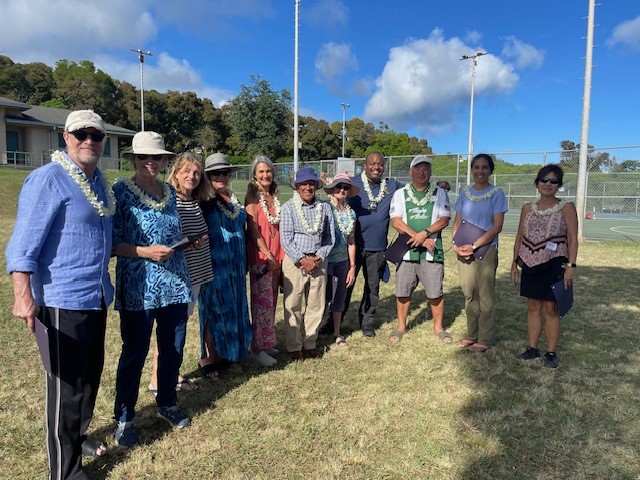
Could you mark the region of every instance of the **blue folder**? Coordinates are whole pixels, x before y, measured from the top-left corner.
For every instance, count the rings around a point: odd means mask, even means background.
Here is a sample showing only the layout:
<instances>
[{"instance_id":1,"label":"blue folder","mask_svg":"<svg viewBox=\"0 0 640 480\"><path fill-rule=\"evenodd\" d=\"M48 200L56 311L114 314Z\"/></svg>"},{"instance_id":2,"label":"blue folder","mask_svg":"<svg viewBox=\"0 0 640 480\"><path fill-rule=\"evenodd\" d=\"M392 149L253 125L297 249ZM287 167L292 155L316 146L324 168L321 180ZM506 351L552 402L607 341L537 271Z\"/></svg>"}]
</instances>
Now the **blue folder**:
<instances>
[{"instance_id":1,"label":"blue folder","mask_svg":"<svg viewBox=\"0 0 640 480\"><path fill-rule=\"evenodd\" d=\"M572 285L567 289L564 288L564 280L560 280L551 286L557 305L559 316L561 318L570 310L574 302L573 289Z\"/></svg>"},{"instance_id":2,"label":"blue folder","mask_svg":"<svg viewBox=\"0 0 640 480\"><path fill-rule=\"evenodd\" d=\"M459 246L466 245L471 245L487 231L464 220L463 219L453 239L454 243ZM488 243L476 249L474 253L474 257L482 261L492 243Z\"/></svg>"}]
</instances>

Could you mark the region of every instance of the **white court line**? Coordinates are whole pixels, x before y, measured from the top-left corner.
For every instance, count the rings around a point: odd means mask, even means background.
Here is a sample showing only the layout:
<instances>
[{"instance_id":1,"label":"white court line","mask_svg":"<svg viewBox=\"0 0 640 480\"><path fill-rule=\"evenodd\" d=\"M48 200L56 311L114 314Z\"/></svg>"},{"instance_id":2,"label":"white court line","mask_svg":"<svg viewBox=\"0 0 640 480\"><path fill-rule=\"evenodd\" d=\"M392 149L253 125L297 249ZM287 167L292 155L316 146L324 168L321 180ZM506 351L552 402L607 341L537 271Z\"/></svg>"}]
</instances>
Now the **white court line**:
<instances>
[{"instance_id":1,"label":"white court line","mask_svg":"<svg viewBox=\"0 0 640 480\"><path fill-rule=\"evenodd\" d=\"M618 226L610 227L611 231L625 235L640 236L640 226L637 227L632 225L627 225L625 226ZM630 229L634 231L626 231Z\"/></svg>"}]
</instances>

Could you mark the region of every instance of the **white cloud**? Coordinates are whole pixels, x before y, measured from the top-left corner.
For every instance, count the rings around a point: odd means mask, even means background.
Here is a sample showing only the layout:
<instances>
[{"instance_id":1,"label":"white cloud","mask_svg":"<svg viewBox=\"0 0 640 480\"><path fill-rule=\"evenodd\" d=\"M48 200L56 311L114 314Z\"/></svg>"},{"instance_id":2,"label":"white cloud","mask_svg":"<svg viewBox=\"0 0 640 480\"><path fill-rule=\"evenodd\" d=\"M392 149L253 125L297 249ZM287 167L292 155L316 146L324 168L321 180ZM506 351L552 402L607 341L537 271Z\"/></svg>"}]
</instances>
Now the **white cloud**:
<instances>
[{"instance_id":1,"label":"white cloud","mask_svg":"<svg viewBox=\"0 0 640 480\"><path fill-rule=\"evenodd\" d=\"M470 61L461 62L460 58L473 52L477 47L472 48L456 37L446 40L441 30L435 29L428 39L412 40L401 46L392 48L382 74L376 81L377 89L366 105L364 114L365 120L375 123L383 121L396 129L415 128L422 133L435 135L453 128L460 112L468 106L470 91ZM512 65L507 64L494 56L489 54L479 59L476 72L475 91L476 95L490 94L495 95L509 94L515 87L519 78Z\"/></svg>"},{"instance_id":2,"label":"white cloud","mask_svg":"<svg viewBox=\"0 0 640 480\"><path fill-rule=\"evenodd\" d=\"M505 39L505 44L502 51L502 55L506 58L510 58L514 59L516 66L520 68L524 68L528 67L539 68L543 63L545 56L545 52L529 44L523 42L514 36L510 36Z\"/></svg>"},{"instance_id":3,"label":"white cloud","mask_svg":"<svg viewBox=\"0 0 640 480\"><path fill-rule=\"evenodd\" d=\"M20 62L41 61L51 65L60 59L84 59L91 58L106 46L113 49L128 48L134 47L156 37L158 30L157 24L146 8L145 1L133 2L126 0L114 0L108 4L94 0L83 1L43 0L24 1L20 0L2 0L0 6L4 19L0 34L0 48L15 61Z\"/></svg>"},{"instance_id":4,"label":"white cloud","mask_svg":"<svg viewBox=\"0 0 640 480\"><path fill-rule=\"evenodd\" d=\"M309 8L304 10L301 14L301 20L307 23L314 28L323 29L330 29L334 30L346 26L348 22L349 10L347 6L339 0L319 0Z\"/></svg>"},{"instance_id":5,"label":"white cloud","mask_svg":"<svg viewBox=\"0 0 640 480\"><path fill-rule=\"evenodd\" d=\"M482 36L479 32L475 30L470 30L472 31L467 31L463 40L473 46L477 45L480 43Z\"/></svg>"},{"instance_id":6,"label":"white cloud","mask_svg":"<svg viewBox=\"0 0 640 480\"><path fill-rule=\"evenodd\" d=\"M160 28L160 22L151 12L161 12L164 20L193 26L192 20L199 16L202 21L213 7L219 8L221 16L263 17L269 15L271 2L260 0L249 0L241 2L232 2L228 0L197 0L186 9L182 3L180 8L189 14L169 16L176 4L170 0L113 0L107 3L95 0L29 0L0 0L0 10L5 18L12 18L11 22L4 22L0 31L0 51L17 63L43 62L53 67L56 61L63 59L74 61L91 59L99 70L103 70L115 79L128 82L139 88L139 64L136 56L130 49L144 46L155 40ZM199 73L187 60L175 58L165 52L154 52L153 57L146 59L144 66L144 89L193 91L202 97L210 98L215 105L221 105L235 95L231 91L206 84Z\"/></svg>"},{"instance_id":7,"label":"white cloud","mask_svg":"<svg viewBox=\"0 0 640 480\"><path fill-rule=\"evenodd\" d=\"M636 19L624 21L617 25L613 30L612 35L606 42L608 46L612 47L618 44L621 44L626 46L632 50L640 52L640 16L634 18Z\"/></svg>"},{"instance_id":8,"label":"white cloud","mask_svg":"<svg viewBox=\"0 0 640 480\"><path fill-rule=\"evenodd\" d=\"M336 80L347 72L358 69L358 63L356 58L348 44L341 44L330 42L321 46L316 56L315 61L316 72L320 81L331 86Z\"/></svg>"}]
</instances>

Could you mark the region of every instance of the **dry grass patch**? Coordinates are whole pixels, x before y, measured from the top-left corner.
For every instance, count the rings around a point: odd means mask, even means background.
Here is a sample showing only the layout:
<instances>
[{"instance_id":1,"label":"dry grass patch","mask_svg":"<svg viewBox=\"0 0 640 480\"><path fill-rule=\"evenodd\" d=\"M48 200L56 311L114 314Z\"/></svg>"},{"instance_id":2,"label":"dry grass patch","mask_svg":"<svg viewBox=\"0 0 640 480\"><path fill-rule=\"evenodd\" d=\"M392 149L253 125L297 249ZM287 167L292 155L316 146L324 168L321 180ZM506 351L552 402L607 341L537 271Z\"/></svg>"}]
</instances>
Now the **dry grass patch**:
<instances>
[{"instance_id":1,"label":"dry grass patch","mask_svg":"<svg viewBox=\"0 0 640 480\"><path fill-rule=\"evenodd\" d=\"M277 368L266 370L248 361L214 381L199 379L195 371L199 353L197 321L189 322L183 370L202 387L195 393L179 393L180 406L192 416L193 424L183 431L174 431L155 416L154 398L146 392L149 371L148 364L141 383L137 422L143 445L130 452L115 447L112 441L114 384L120 346L118 314L110 310L104 375L92 428L94 434L109 441L110 457L86 461L90 478L103 479L417 479L518 479L523 478L640 479L640 377L638 284L640 249L638 244L584 244L579 250L575 307L563 321L563 332L559 348L560 368L555 372L543 368L539 362L522 362L515 357L526 345L525 304L508 280L513 238L503 237L498 275L498 343L485 354L473 355L454 346L467 329L452 251L446 254L445 295L445 322L454 337L454 345L444 345L433 334L430 313L422 290L416 294L408 332L397 346L387 338L395 326L395 302L392 283L382 287L377 337L367 340L357 330L353 313L346 319L347 348L332 347L331 337L322 337L323 359L290 364L286 353L280 353ZM0 392L0 456L0 478L31 479L46 476L43 418L43 378L34 340L21 322L11 316L12 291L8 275L0 276L0 306L5 320L0 335L0 372L4 387ZM11 208L1 211L0 244L4 250L15 215L15 199L24 174L0 171L0 199ZM284 338L279 324L278 339Z\"/></svg>"}]
</instances>

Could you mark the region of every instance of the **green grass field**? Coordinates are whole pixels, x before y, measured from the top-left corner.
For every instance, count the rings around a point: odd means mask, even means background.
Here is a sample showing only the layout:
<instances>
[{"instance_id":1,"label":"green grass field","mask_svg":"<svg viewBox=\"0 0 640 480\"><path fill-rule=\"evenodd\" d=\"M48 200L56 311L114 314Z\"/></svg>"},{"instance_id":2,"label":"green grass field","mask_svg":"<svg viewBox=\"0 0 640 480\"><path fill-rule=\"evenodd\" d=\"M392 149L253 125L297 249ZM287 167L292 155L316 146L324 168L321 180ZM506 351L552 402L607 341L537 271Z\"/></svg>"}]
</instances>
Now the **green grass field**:
<instances>
[{"instance_id":1,"label":"green grass field","mask_svg":"<svg viewBox=\"0 0 640 480\"><path fill-rule=\"evenodd\" d=\"M197 392L178 394L181 407L193 418L193 425L182 431L172 431L155 416L154 398L145 392L150 366L145 369L139 398L137 423L143 444L131 452L116 447L111 436L115 370L120 349L118 314L110 309L105 368L91 433L108 441L109 457L84 461L91 479L514 479L640 479L640 351L638 283L640 272L640 244L631 242L585 243L580 246L575 284L576 305L562 321L563 330L559 348L560 368L555 372L515 358L526 345L525 304L508 279L513 237L503 234L497 282L497 345L484 354L475 355L441 343L434 335L422 288L415 293L408 333L399 344L391 344L388 337L395 326L395 301L393 283L382 286L376 338L366 340L358 331L353 313L346 320L348 348L334 348L327 337L321 337L324 358L299 364L291 363L283 352L276 367L268 370L246 361L214 382L198 378L195 369L199 354L197 320L190 319L183 371L201 386ZM43 375L34 339L19 319L11 316L12 290L9 275L1 276L0 305L4 322L0 335L0 426L0 478L25 479L44 478L47 472L43 417ZM453 253L446 253L445 296L445 323L457 342L467 330ZM25 173L0 170L1 231L0 244L3 252L14 222L16 198ZM354 298L362 291L359 280Z\"/></svg>"}]
</instances>

